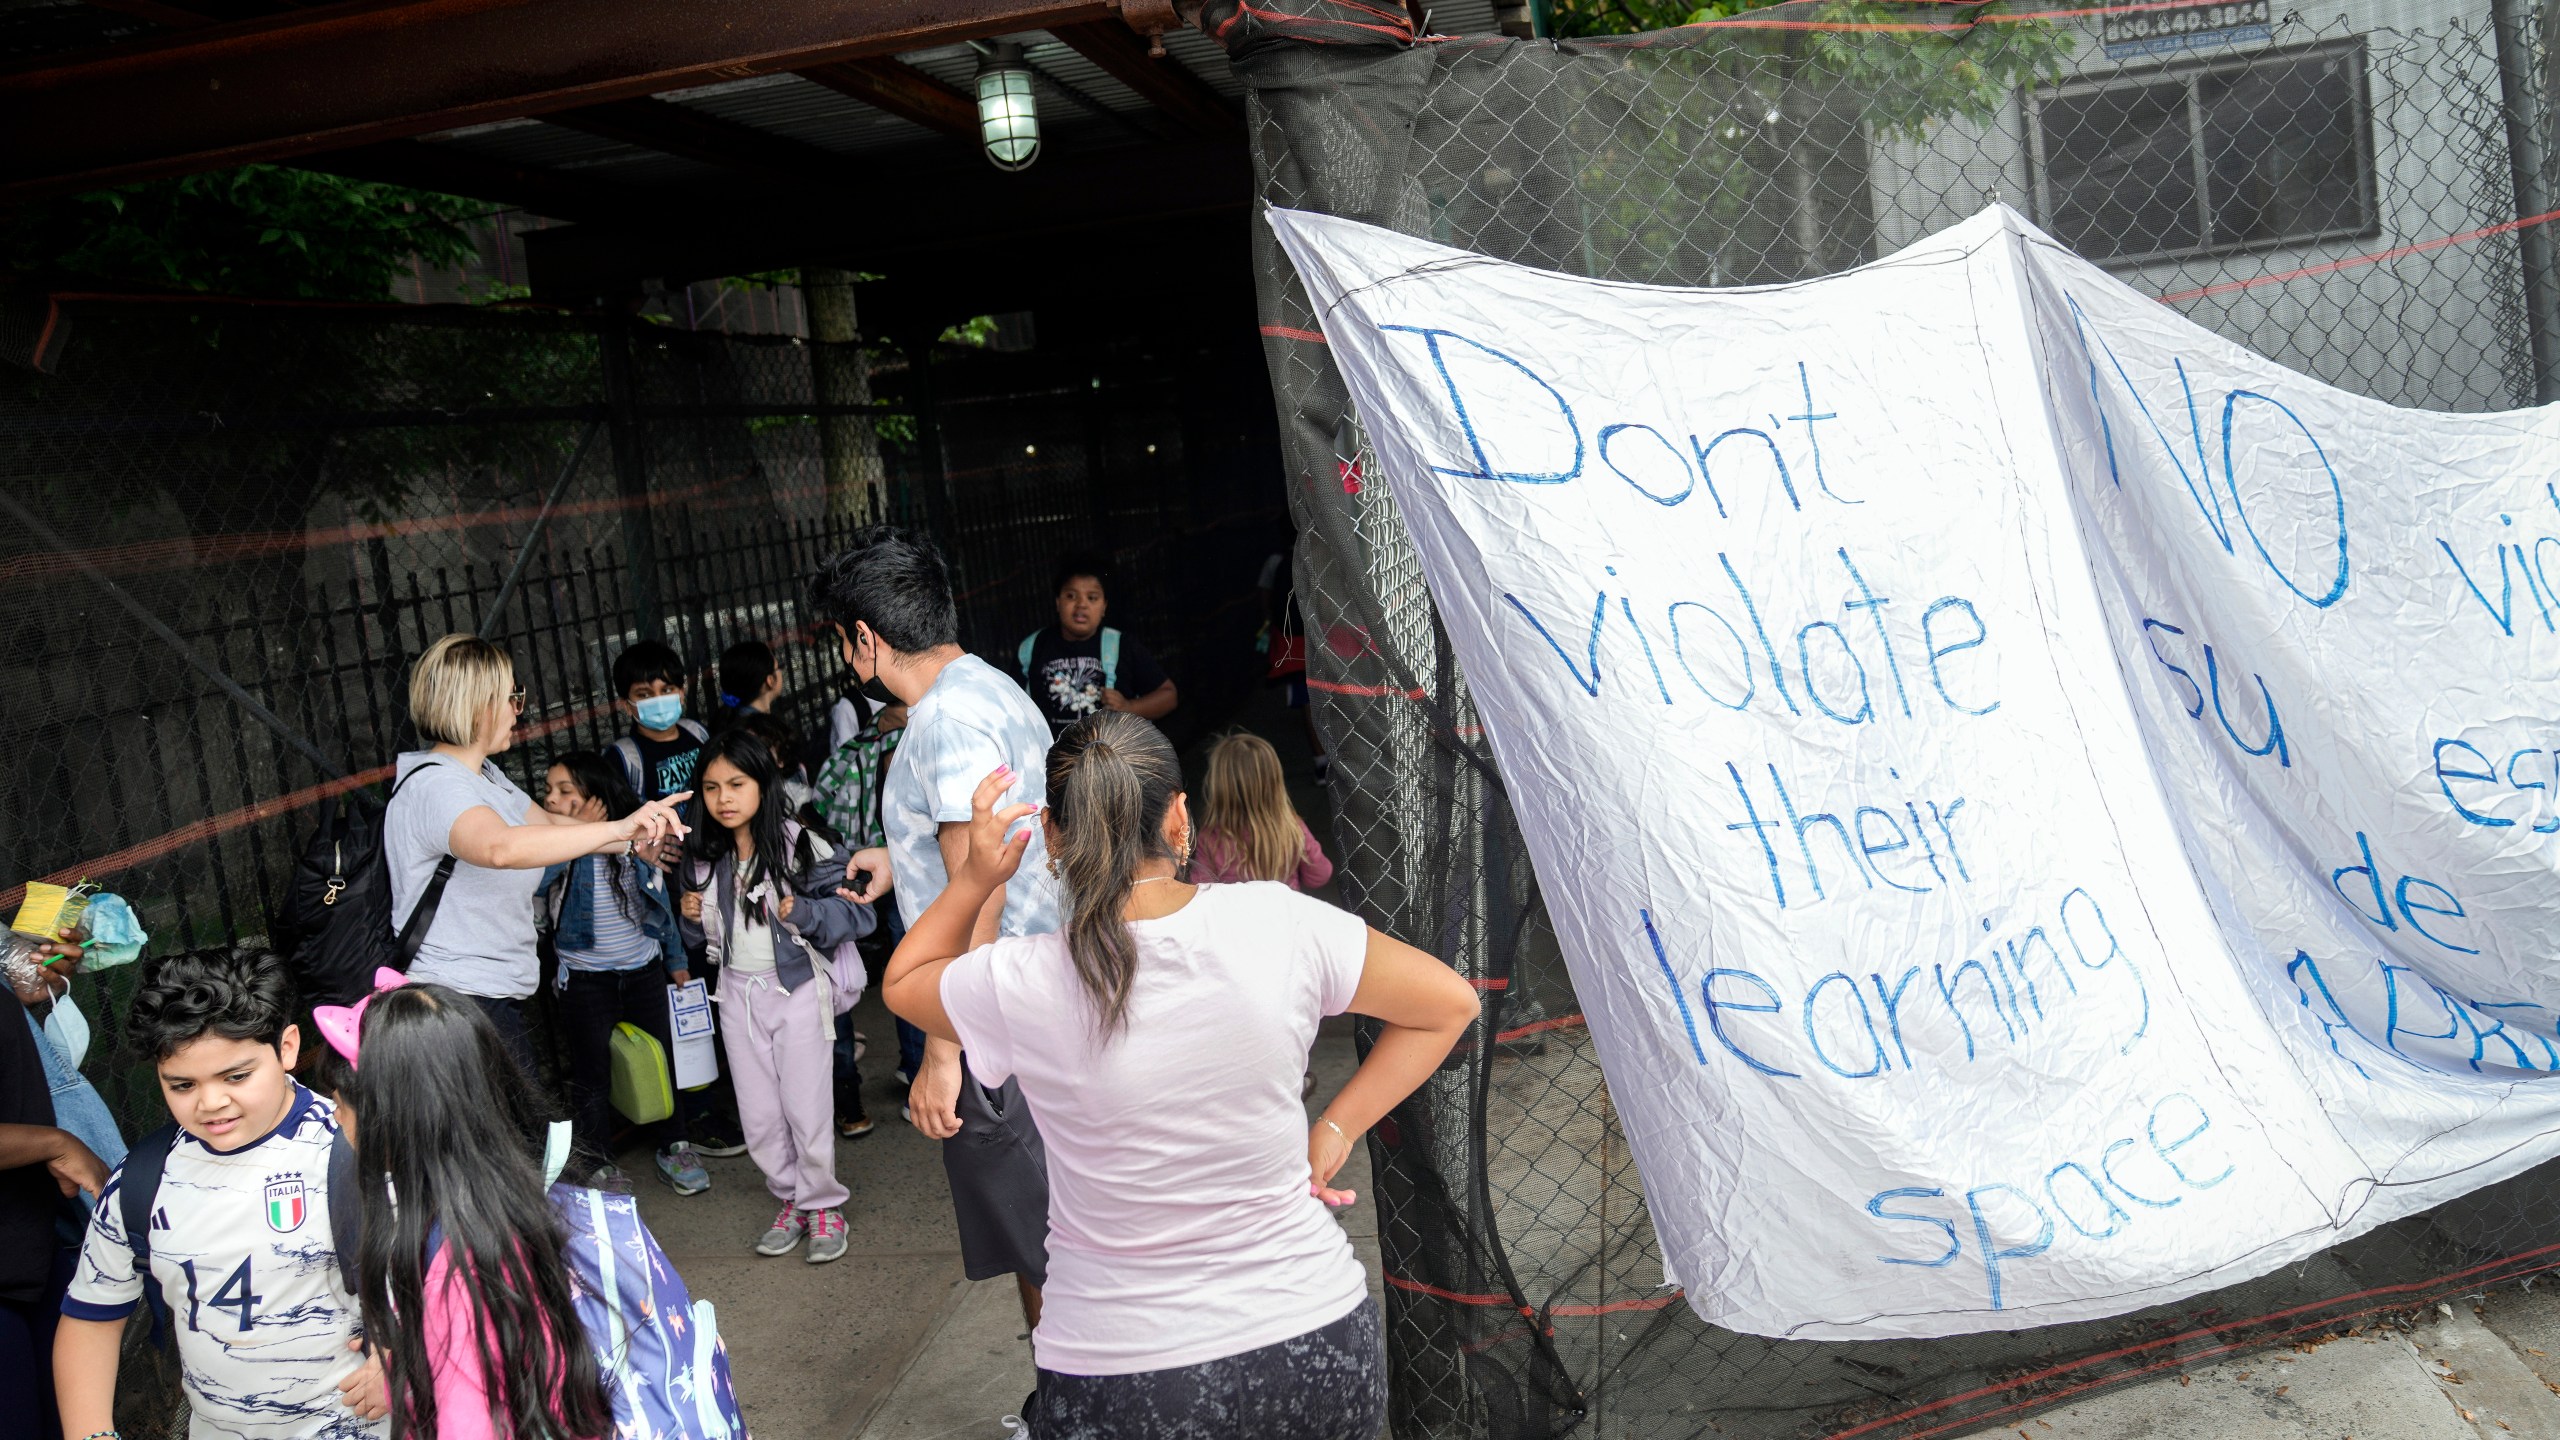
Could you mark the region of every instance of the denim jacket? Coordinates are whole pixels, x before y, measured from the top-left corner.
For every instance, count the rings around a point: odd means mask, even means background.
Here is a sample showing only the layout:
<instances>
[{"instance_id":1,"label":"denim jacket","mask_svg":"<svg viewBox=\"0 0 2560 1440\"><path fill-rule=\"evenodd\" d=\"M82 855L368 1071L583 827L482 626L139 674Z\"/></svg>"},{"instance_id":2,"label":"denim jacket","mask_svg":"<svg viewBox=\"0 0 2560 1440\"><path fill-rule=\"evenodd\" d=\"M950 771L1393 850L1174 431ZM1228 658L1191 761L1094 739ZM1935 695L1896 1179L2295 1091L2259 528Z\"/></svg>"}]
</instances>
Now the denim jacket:
<instances>
[{"instance_id":1,"label":"denim jacket","mask_svg":"<svg viewBox=\"0 0 2560 1440\"><path fill-rule=\"evenodd\" d=\"M33 1032L53 1103L57 1126L81 1140L111 1170L123 1163L128 1149L111 1112L94 1086L57 1050L31 1012L25 1017ZM82 1206L94 1208L87 1195L79 1196ZM67 1243L77 1246L77 1234L66 1234Z\"/></svg>"},{"instance_id":2,"label":"denim jacket","mask_svg":"<svg viewBox=\"0 0 2560 1440\"><path fill-rule=\"evenodd\" d=\"M595 942L595 907L599 902L592 856L547 867L536 896L549 920L555 948L562 953L591 950ZM665 968L670 971L687 968L687 957L667 880L654 865L642 862L630 865L638 880L642 906L639 922L644 933L658 945ZM600 903L617 903L615 897L605 895Z\"/></svg>"},{"instance_id":3,"label":"denim jacket","mask_svg":"<svg viewBox=\"0 0 2560 1440\"><path fill-rule=\"evenodd\" d=\"M780 871L795 897L792 917L775 925L775 975L785 991L797 991L836 947L870 934L877 922L871 907L844 899L834 892L846 883L841 855L816 834L805 834L797 824L786 825L786 841L794 866L805 858L810 862L796 871L787 865ZM683 869L686 887L704 892L703 921L686 929L700 933L709 962L716 966L724 962L728 923L739 911L734 854L712 862L688 859Z\"/></svg>"}]
</instances>

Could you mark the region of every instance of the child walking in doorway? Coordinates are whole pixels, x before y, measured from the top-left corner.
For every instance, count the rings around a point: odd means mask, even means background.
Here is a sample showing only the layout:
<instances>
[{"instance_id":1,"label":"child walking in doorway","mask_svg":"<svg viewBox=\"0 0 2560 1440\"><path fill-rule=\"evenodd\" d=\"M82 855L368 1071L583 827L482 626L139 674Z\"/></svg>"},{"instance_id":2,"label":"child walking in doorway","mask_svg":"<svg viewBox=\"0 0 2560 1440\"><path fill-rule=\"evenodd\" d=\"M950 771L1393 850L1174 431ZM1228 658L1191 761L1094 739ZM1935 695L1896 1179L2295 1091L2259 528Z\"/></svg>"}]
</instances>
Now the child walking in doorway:
<instances>
[{"instance_id":1,"label":"child walking in doorway","mask_svg":"<svg viewBox=\"0 0 2560 1440\"><path fill-rule=\"evenodd\" d=\"M839 896L845 865L831 838L789 817L774 753L754 732L740 727L718 734L706 748L698 777L697 820L683 874L682 917L701 929L707 961L723 971L718 997L726 1056L735 1080L748 1149L783 1208L754 1248L764 1256L786 1255L808 1239L810 1264L838 1260L847 1250L841 1206L849 1195L835 1171L832 1080L836 991L831 952L873 929L871 910Z\"/></svg>"},{"instance_id":2,"label":"child walking in doorway","mask_svg":"<svg viewBox=\"0 0 2560 1440\"><path fill-rule=\"evenodd\" d=\"M1289 800L1278 754L1261 736L1238 732L1219 739L1208 755L1200 829L1189 875L1194 885L1274 880L1301 892L1323 886L1332 876L1334 866Z\"/></svg>"}]
</instances>

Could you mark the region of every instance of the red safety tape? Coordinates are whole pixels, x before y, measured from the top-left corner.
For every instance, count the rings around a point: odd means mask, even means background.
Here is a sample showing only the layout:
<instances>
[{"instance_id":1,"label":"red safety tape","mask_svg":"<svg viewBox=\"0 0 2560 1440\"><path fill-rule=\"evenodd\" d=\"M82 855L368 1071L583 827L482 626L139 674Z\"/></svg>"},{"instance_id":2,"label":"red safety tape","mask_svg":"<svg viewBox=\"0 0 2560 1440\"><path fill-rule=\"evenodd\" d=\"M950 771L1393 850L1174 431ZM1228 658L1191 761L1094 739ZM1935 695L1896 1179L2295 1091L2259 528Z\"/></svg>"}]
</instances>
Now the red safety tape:
<instances>
[{"instance_id":1,"label":"red safety tape","mask_svg":"<svg viewBox=\"0 0 2560 1440\"><path fill-rule=\"evenodd\" d=\"M2146 0L2142 3L1975 15L1961 21L1797 21L1768 18L1756 11L1720 19L1696 22L1675 29L1751 29L1845 33L1936 34L1962 33L1983 25L2018 24L2199 8L2227 4L2230 0ZM1944 5L1960 9L1974 9L1988 5L1993 0L1913 0L1912 9L1927 5ZM1791 4L1768 7L1773 10L1795 8ZM1797 0L1810 5L1818 0Z\"/></svg>"},{"instance_id":2,"label":"red safety tape","mask_svg":"<svg viewBox=\"0 0 2560 1440\"><path fill-rule=\"evenodd\" d=\"M1320 680L1310 677L1307 682L1310 688L1329 693L1362 698L1402 698L1418 702L1427 700L1427 693L1421 688L1357 685Z\"/></svg>"},{"instance_id":3,"label":"red safety tape","mask_svg":"<svg viewBox=\"0 0 2560 1440\"><path fill-rule=\"evenodd\" d=\"M2560 209L2469 231L2353 257L2242 280L2232 281L2162 296L2161 303L2172 304L2379 263L2528 228L2560 219Z\"/></svg>"},{"instance_id":4,"label":"red safety tape","mask_svg":"<svg viewBox=\"0 0 2560 1440\"><path fill-rule=\"evenodd\" d=\"M1260 327L1260 334L1271 337L1304 341L1322 344L1327 342L1325 336L1319 332L1280 325L1264 325Z\"/></svg>"},{"instance_id":5,"label":"red safety tape","mask_svg":"<svg viewBox=\"0 0 2560 1440\"><path fill-rule=\"evenodd\" d=\"M1587 1022L1581 1013L1542 1020L1512 1029L1498 1032L1495 1038L1497 1043L1509 1043L1533 1034L1559 1029L1584 1026Z\"/></svg>"},{"instance_id":6,"label":"red safety tape","mask_svg":"<svg viewBox=\"0 0 2560 1440\"><path fill-rule=\"evenodd\" d=\"M1383 1279L1391 1286L1449 1301L1481 1307L1515 1310L1525 1318L1535 1319L1539 1313L1536 1307L1515 1304L1509 1296L1468 1294L1453 1291L1386 1272ZM1589 1318L1616 1313L1662 1309L1682 1299L1685 1292L1675 1289L1663 1295L1622 1300L1600 1304L1551 1306L1545 1312L1548 1317Z\"/></svg>"},{"instance_id":7,"label":"red safety tape","mask_svg":"<svg viewBox=\"0 0 2560 1440\"><path fill-rule=\"evenodd\" d=\"M395 765L381 765L346 778L322 782L183 825L161 835L38 877L41 881L64 884L122 873L231 831L320 803L326 799L390 779ZM608 702L525 727L514 743L536 741L612 711L613 704ZM26 885L22 882L0 893L0 912L12 912L24 900Z\"/></svg>"}]
</instances>

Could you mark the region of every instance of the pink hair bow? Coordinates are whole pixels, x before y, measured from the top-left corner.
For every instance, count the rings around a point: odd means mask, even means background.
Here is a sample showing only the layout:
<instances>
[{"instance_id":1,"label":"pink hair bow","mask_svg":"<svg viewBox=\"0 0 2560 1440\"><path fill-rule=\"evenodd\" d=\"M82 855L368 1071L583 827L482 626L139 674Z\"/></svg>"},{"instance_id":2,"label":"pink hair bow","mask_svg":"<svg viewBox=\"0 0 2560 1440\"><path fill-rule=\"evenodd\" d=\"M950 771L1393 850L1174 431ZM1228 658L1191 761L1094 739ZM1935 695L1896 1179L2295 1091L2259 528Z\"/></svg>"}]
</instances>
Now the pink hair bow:
<instances>
[{"instance_id":1,"label":"pink hair bow","mask_svg":"<svg viewBox=\"0 0 2560 1440\"><path fill-rule=\"evenodd\" d=\"M408 976L385 966L376 971L374 991L351 1007L318 1005L313 1011L314 1024L328 1044L353 1066L357 1064L361 1023L372 998L384 992L404 986L408 983Z\"/></svg>"}]
</instances>

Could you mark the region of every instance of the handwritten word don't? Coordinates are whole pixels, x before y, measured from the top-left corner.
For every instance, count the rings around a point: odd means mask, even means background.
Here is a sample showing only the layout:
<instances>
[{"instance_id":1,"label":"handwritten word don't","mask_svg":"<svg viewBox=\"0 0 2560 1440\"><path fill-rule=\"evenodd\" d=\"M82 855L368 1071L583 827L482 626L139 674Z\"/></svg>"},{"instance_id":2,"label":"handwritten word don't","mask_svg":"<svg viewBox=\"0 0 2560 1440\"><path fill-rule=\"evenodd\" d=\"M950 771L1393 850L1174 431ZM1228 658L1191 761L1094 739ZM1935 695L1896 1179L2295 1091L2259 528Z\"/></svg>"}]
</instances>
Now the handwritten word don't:
<instances>
[{"instance_id":1,"label":"handwritten word don't","mask_svg":"<svg viewBox=\"0 0 2560 1440\"><path fill-rule=\"evenodd\" d=\"M1804 510L1808 492L1841 505L1862 504L1836 493L1824 468L1818 427L1840 417L1816 407L1808 366L1796 364L1796 396L1782 403L1802 406L1784 417L1769 411L1767 428L1749 424L1695 429L1673 422L1615 421L1591 429L1558 386L1512 354L1447 328L1383 324L1381 331L1418 336L1445 391L1466 455L1432 467L1435 473L1458 479L1537 485L1574 483L1596 466L1653 504L1675 508L1699 502L1730 519L1728 496L1745 480L1783 497L1793 511ZM1776 437L1791 422L1805 437L1793 465Z\"/></svg>"}]
</instances>

